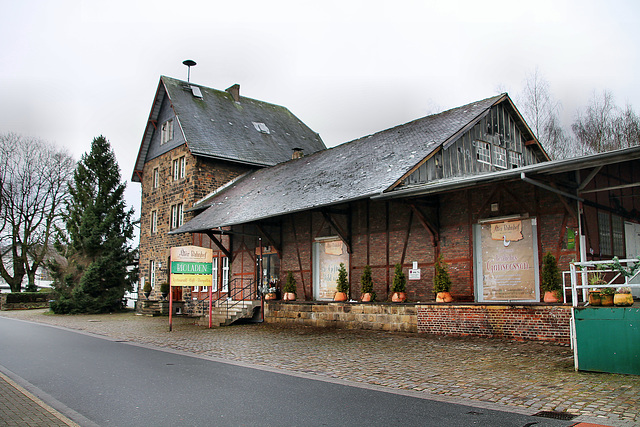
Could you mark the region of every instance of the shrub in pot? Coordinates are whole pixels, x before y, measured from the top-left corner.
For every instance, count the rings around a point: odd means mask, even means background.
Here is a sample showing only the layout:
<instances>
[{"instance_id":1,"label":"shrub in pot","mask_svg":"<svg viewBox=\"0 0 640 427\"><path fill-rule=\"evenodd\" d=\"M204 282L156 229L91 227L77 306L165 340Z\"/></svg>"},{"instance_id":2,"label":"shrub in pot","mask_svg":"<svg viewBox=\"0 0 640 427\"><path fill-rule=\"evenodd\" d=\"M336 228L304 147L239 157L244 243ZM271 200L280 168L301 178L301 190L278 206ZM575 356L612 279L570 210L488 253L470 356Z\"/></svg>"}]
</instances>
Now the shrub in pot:
<instances>
[{"instance_id":1,"label":"shrub in pot","mask_svg":"<svg viewBox=\"0 0 640 427\"><path fill-rule=\"evenodd\" d=\"M169 293L170 289L169 283L165 282L162 282L160 286L160 291L164 299L165 298L166 298Z\"/></svg>"},{"instance_id":2,"label":"shrub in pot","mask_svg":"<svg viewBox=\"0 0 640 427\"><path fill-rule=\"evenodd\" d=\"M451 285L452 284L447 270L447 266L444 262L441 255L437 260L435 265L434 286L434 291L436 294L436 302L452 302L453 298L450 293Z\"/></svg>"},{"instance_id":3,"label":"shrub in pot","mask_svg":"<svg viewBox=\"0 0 640 427\"><path fill-rule=\"evenodd\" d=\"M149 282L146 282L143 287L143 292L146 298L149 298L149 294L150 295L152 290L151 286Z\"/></svg>"},{"instance_id":4,"label":"shrub in pot","mask_svg":"<svg viewBox=\"0 0 640 427\"><path fill-rule=\"evenodd\" d=\"M404 302L406 299L406 277L402 269L401 264L396 264L395 267L393 282L392 287L392 302Z\"/></svg>"},{"instance_id":5,"label":"shrub in pot","mask_svg":"<svg viewBox=\"0 0 640 427\"><path fill-rule=\"evenodd\" d=\"M561 278L556 259L549 251L543 256L542 276L541 289L544 293L544 302L550 303L559 302L562 296L561 291Z\"/></svg>"},{"instance_id":6,"label":"shrub in pot","mask_svg":"<svg viewBox=\"0 0 640 427\"><path fill-rule=\"evenodd\" d=\"M364 302L368 302L375 301L376 295L373 289L373 285L371 267L367 264L364 269L363 273L361 277L361 296L362 294L361 300Z\"/></svg>"},{"instance_id":7,"label":"shrub in pot","mask_svg":"<svg viewBox=\"0 0 640 427\"><path fill-rule=\"evenodd\" d=\"M291 271L288 271L285 283L283 289L283 294L284 292L283 299L285 301L295 301L296 297L296 293L297 283Z\"/></svg>"},{"instance_id":8,"label":"shrub in pot","mask_svg":"<svg viewBox=\"0 0 640 427\"><path fill-rule=\"evenodd\" d=\"M336 288L337 292L334 296L334 301L347 301L347 294L349 287L348 277L346 269L344 263L340 263L340 267L338 273L338 278L336 284Z\"/></svg>"}]
</instances>

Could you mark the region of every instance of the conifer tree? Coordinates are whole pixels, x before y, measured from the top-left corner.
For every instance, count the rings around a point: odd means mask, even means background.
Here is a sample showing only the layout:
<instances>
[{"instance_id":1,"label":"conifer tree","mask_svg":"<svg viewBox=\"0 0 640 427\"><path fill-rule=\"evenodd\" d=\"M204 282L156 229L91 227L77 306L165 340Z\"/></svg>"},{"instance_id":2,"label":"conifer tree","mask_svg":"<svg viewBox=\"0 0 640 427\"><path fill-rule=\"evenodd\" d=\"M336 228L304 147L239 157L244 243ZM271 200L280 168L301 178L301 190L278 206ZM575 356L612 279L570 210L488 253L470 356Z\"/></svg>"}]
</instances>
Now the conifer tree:
<instances>
[{"instance_id":1,"label":"conifer tree","mask_svg":"<svg viewBox=\"0 0 640 427\"><path fill-rule=\"evenodd\" d=\"M127 210L124 195L126 184L121 182L120 170L109 142L102 136L93 139L90 152L84 154L75 171L65 218L66 231L63 242L60 247L66 254L66 266L56 262L52 267L58 299L50 306L55 313L95 313L115 311L120 308L125 291L130 289L134 277L127 270L127 266L132 264L135 251L130 247L129 242L133 235L132 209Z\"/></svg>"}]
</instances>

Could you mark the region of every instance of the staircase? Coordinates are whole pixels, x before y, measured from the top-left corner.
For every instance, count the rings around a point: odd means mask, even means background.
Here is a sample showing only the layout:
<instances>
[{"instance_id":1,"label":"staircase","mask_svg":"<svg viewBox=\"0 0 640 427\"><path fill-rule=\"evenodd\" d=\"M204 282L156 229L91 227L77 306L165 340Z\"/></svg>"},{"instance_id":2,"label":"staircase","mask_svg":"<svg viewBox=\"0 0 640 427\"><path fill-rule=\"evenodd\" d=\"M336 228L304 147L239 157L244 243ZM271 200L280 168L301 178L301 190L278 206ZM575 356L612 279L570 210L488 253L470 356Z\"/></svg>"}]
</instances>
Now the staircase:
<instances>
[{"instance_id":1,"label":"staircase","mask_svg":"<svg viewBox=\"0 0 640 427\"><path fill-rule=\"evenodd\" d=\"M212 308L212 326L228 326L242 319L250 320L255 318L259 312L261 305L261 301L231 301L219 300ZM208 326L208 305L196 322L196 324L203 326Z\"/></svg>"}]
</instances>

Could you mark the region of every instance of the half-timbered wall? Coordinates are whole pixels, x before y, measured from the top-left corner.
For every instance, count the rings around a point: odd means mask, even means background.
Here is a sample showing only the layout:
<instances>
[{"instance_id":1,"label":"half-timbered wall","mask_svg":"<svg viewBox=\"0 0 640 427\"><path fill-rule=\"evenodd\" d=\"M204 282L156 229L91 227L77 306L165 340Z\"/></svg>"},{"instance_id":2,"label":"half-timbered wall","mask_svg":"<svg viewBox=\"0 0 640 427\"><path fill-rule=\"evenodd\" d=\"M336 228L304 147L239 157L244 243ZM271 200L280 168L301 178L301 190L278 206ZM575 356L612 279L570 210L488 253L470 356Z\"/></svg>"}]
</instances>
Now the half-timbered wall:
<instances>
[{"instance_id":1,"label":"half-timbered wall","mask_svg":"<svg viewBox=\"0 0 640 427\"><path fill-rule=\"evenodd\" d=\"M494 107L472 128L451 144L440 149L405 180L405 185L420 184L438 179L464 176L507 169L537 163L543 159L538 157L531 147L527 145L527 139L520 125L514 118L507 105L503 103Z\"/></svg>"}]
</instances>

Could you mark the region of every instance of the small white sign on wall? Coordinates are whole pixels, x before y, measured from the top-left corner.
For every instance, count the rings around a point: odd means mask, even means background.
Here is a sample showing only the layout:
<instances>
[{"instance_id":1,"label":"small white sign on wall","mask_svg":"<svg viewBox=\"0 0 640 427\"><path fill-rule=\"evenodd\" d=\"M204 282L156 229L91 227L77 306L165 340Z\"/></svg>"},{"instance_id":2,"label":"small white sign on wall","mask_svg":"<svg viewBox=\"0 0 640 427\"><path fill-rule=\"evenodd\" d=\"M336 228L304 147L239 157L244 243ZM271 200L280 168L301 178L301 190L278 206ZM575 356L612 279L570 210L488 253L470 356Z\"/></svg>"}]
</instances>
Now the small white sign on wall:
<instances>
[{"instance_id":1,"label":"small white sign on wall","mask_svg":"<svg viewBox=\"0 0 640 427\"><path fill-rule=\"evenodd\" d=\"M420 280L421 274L421 270L419 269L410 269L409 272L409 280Z\"/></svg>"}]
</instances>

